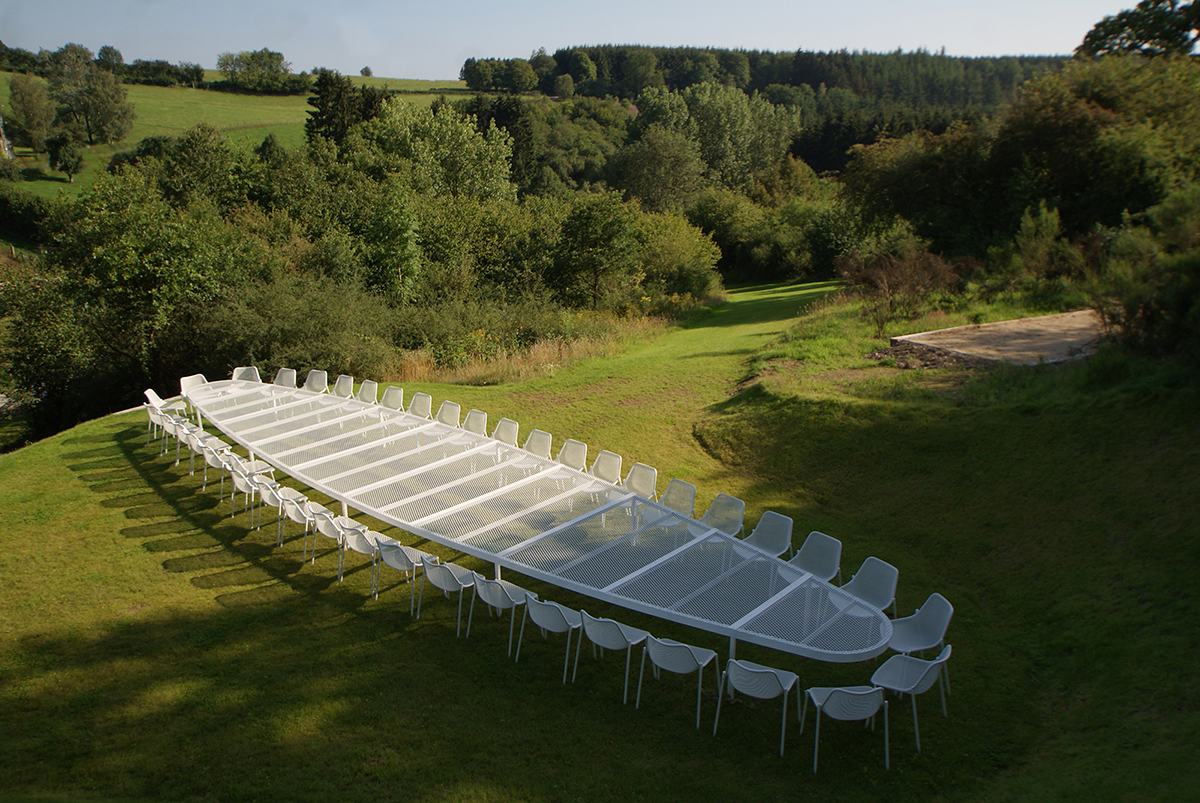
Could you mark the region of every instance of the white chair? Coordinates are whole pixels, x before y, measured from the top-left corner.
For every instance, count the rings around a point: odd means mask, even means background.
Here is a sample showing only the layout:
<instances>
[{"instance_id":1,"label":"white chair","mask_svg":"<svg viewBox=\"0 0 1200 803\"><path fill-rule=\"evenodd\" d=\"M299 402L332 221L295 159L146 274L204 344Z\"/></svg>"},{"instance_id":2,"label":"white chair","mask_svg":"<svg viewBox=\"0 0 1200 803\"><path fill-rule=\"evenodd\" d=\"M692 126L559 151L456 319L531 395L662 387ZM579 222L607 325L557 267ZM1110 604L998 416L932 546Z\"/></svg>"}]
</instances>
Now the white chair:
<instances>
[{"instance_id":1,"label":"white chair","mask_svg":"<svg viewBox=\"0 0 1200 803\"><path fill-rule=\"evenodd\" d=\"M688 674L695 671L698 676L696 726L698 730L700 724L702 683L703 669L711 663L714 667L714 677L719 685L719 669L715 663L716 655L714 651L648 635L644 646L638 685L638 691L635 708L639 707L646 660L649 656L657 678L659 668L678 674Z\"/></svg>"},{"instance_id":2,"label":"white chair","mask_svg":"<svg viewBox=\"0 0 1200 803\"><path fill-rule=\"evenodd\" d=\"M540 628L543 638L548 638L548 632L567 633L567 641L564 659L563 682L565 686L570 655L570 644L572 632L581 628L582 622L580 613L552 601L542 601L528 596L526 601L525 612L519 637L514 663L518 662L527 621L531 619Z\"/></svg>"},{"instance_id":3,"label":"white chair","mask_svg":"<svg viewBox=\"0 0 1200 803\"><path fill-rule=\"evenodd\" d=\"M461 428L466 432L485 437L487 436L487 413L476 409L471 409L466 415L462 423Z\"/></svg>"},{"instance_id":4,"label":"white chair","mask_svg":"<svg viewBox=\"0 0 1200 803\"><path fill-rule=\"evenodd\" d=\"M202 487L202 491L206 490L207 484L207 471L209 467L218 469L221 473L221 482L219 494L219 501L223 500L223 489L224 477L227 470L226 466L225 457L232 452L232 447L228 444L214 438L203 442L203 453L205 460Z\"/></svg>"},{"instance_id":5,"label":"white chair","mask_svg":"<svg viewBox=\"0 0 1200 803\"><path fill-rule=\"evenodd\" d=\"M784 755L787 715L787 699L791 690L798 683L798 676L792 672L768 667L747 661L729 659L718 690L718 702L713 731L716 736L724 693L724 689L728 686L732 700L734 690L759 699L772 699L783 696L783 709L780 745L780 756ZM801 696L796 697L798 722L801 715Z\"/></svg>"},{"instance_id":6,"label":"white chair","mask_svg":"<svg viewBox=\"0 0 1200 803\"><path fill-rule=\"evenodd\" d=\"M435 416L434 420L447 426L458 428L460 423L461 407L459 404L447 400L441 403Z\"/></svg>"},{"instance_id":7,"label":"white chair","mask_svg":"<svg viewBox=\"0 0 1200 803\"><path fill-rule=\"evenodd\" d=\"M410 588L410 617L414 615L414 607L416 599L414 584L416 572L422 565L422 561L427 560L432 563L438 562L438 558L434 555L423 552L390 539L381 536L375 539L379 550L379 557L383 563L403 573Z\"/></svg>"},{"instance_id":8,"label":"white chair","mask_svg":"<svg viewBox=\"0 0 1200 803\"><path fill-rule=\"evenodd\" d=\"M774 557L778 557L791 550L791 540L793 528L793 520L789 517L767 510L760 518L759 522L749 536L742 542L751 545L763 552Z\"/></svg>"},{"instance_id":9,"label":"white chair","mask_svg":"<svg viewBox=\"0 0 1200 803\"><path fill-rule=\"evenodd\" d=\"M285 521L289 518L284 512L285 500L290 500L295 504L302 504L308 500L300 491L270 481L259 486L259 494L262 505L277 508L276 532L277 536L276 545L281 547L283 543L283 529ZM260 513L260 527L261 525L261 511Z\"/></svg>"},{"instance_id":10,"label":"white chair","mask_svg":"<svg viewBox=\"0 0 1200 803\"><path fill-rule=\"evenodd\" d=\"M649 465L638 462L633 464L621 485L623 489L632 492L645 499L654 500L657 496L656 490L657 470Z\"/></svg>"},{"instance_id":11,"label":"white chair","mask_svg":"<svg viewBox=\"0 0 1200 803\"><path fill-rule=\"evenodd\" d=\"M895 615L895 595L898 579L898 569L875 557L868 557L854 576L841 589L881 611L892 605ZM830 594L830 601L841 610L845 610L852 605L851 601L838 594Z\"/></svg>"},{"instance_id":12,"label":"white chair","mask_svg":"<svg viewBox=\"0 0 1200 803\"><path fill-rule=\"evenodd\" d=\"M251 527L253 527L253 515L254 499L258 492L258 487L252 478L261 475L265 475L273 478L274 468L260 461L246 462L231 451L223 454L226 469L229 473L231 478L231 519L235 514L236 493L241 492L244 496L244 510L251 510Z\"/></svg>"},{"instance_id":13,"label":"white chair","mask_svg":"<svg viewBox=\"0 0 1200 803\"><path fill-rule=\"evenodd\" d=\"M338 578L341 582L342 576L344 553L344 539L347 531L352 529L362 531L367 529L365 525L360 524L345 516L337 515L325 508L318 509L310 507L315 523L315 532L335 541L338 555ZM315 564L316 541L315 534L311 562Z\"/></svg>"},{"instance_id":14,"label":"white chair","mask_svg":"<svg viewBox=\"0 0 1200 803\"><path fill-rule=\"evenodd\" d=\"M419 595L416 615L419 620L423 599L423 593L426 580L444 593L447 598L451 592L458 592L459 596L456 629L456 639L461 631L461 612L463 592L474 585L475 572L452 563L443 563L422 559L422 578L421 590Z\"/></svg>"},{"instance_id":15,"label":"white chair","mask_svg":"<svg viewBox=\"0 0 1200 803\"><path fill-rule=\"evenodd\" d=\"M253 366L238 366L233 369L231 376L232 380L261 383L261 378L257 367Z\"/></svg>"},{"instance_id":16,"label":"white chair","mask_svg":"<svg viewBox=\"0 0 1200 803\"><path fill-rule=\"evenodd\" d=\"M580 441L573 439L567 439L559 450L554 459L556 462L578 471L585 471L586 467L587 445Z\"/></svg>"},{"instance_id":17,"label":"white chair","mask_svg":"<svg viewBox=\"0 0 1200 803\"><path fill-rule=\"evenodd\" d=\"M665 507L683 516L689 518L693 517L696 492L695 485L673 477L669 482L658 501Z\"/></svg>"},{"instance_id":18,"label":"white chair","mask_svg":"<svg viewBox=\"0 0 1200 803\"><path fill-rule=\"evenodd\" d=\"M538 457L549 460L552 443L552 436L548 433L539 429L535 429L530 432L521 448L525 451Z\"/></svg>"},{"instance_id":19,"label":"white chair","mask_svg":"<svg viewBox=\"0 0 1200 803\"><path fill-rule=\"evenodd\" d=\"M295 498L283 497L282 502L282 509L284 518L304 525L304 537L302 555L302 564L307 558L307 541L309 530L315 526L315 517L311 509L313 505L305 497ZM280 543L282 543L283 531L281 526Z\"/></svg>"},{"instance_id":20,"label":"white chair","mask_svg":"<svg viewBox=\"0 0 1200 803\"><path fill-rule=\"evenodd\" d=\"M893 630L888 643L889 649L902 654L921 653L922 658L925 650L938 648L943 646L945 634L953 614L953 607L945 597L935 591L912 616L897 619L892 622ZM948 665L942 671L942 680L945 685L945 692L949 693Z\"/></svg>"},{"instance_id":21,"label":"white chair","mask_svg":"<svg viewBox=\"0 0 1200 803\"><path fill-rule=\"evenodd\" d=\"M320 393L327 393L329 389L327 381L327 372L323 370L313 369L308 372L305 380L303 389L311 392Z\"/></svg>"},{"instance_id":22,"label":"white chair","mask_svg":"<svg viewBox=\"0 0 1200 803\"><path fill-rule=\"evenodd\" d=\"M789 560L789 564L811 574L819 580L830 582L835 575L841 584L841 572L840 561L842 545L838 539L813 530L808 536L796 555Z\"/></svg>"},{"instance_id":23,"label":"white chair","mask_svg":"<svg viewBox=\"0 0 1200 803\"><path fill-rule=\"evenodd\" d=\"M507 418L502 418L497 424L491 436L493 439L512 447L517 447L517 442L519 426L518 422Z\"/></svg>"},{"instance_id":24,"label":"white chair","mask_svg":"<svg viewBox=\"0 0 1200 803\"><path fill-rule=\"evenodd\" d=\"M928 661L902 654L892 656L876 670L871 679L871 683L881 691L885 689L901 694L907 694L911 696L914 721L914 731L917 751L920 752L920 741L916 702L916 696L925 692L936 683L952 652L952 646L946 644L936 660ZM941 688L942 709L944 717L948 716L946 704L945 687Z\"/></svg>"},{"instance_id":25,"label":"white chair","mask_svg":"<svg viewBox=\"0 0 1200 803\"><path fill-rule=\"evenodd\" d=\"M845 721L858 721L869 720L873 728L875 715L882 707L884 716L885 769L890 769L890 751L888 725L888 704L884 698L882 689L865 686L853 686L849 687L815 687L807 690L801 720L800 732L803 733L808 701L812 701L817 711L817 722L815 730L813 770L817 772L820 729L820 716L822 712L834 719Z\"/></svg>"},{"instance_id":26,"label":"white chair","mask_svg":"<svg viewBox=\"0 0 1200 803\"><path fill-rule=\"evenodd\" d=\"M581 610L582 632L577 644L574 669L572 673L572 682L574 684L578 669L580 649L585 635L592 644L593 657L596 658L596 650L598 647L602 658L604 649L625 651L626 655L623 690L623 705L627 703L629 672L633 647L643 643L648 636L648 632L610 619L593 617L585 611Z\"/></svg>"},{"instance_id":27,"label":"white chair","mask_svg":"<svg viewBox=\"0 0 1200 803\"><path fill-rule=\"evenodd\" d=\"M354 394L353 391L353 377L343 374L338 376L330 393L335 396L341 398L352 398Z\"/></svg>"},{"instance_id":28,"label":"white chair","mask_svg":"<svg viewBox=\"0 0 1200 803\"><path fill-rule=\"evenodd\" d=\"M346 528L343 532L342 550L343 554L348 550L370 557L372 575L371 582L371 597L377 599L378 595L378 549L376 545L376 539L379 534L364 527L363 529L353 528ZM343 576L344 556L339 571L338 579L341 583Z\"/></svg>"},{"instance_id":29,"label":"white chair","mask_svg":"<svg viewBox=\"0 0 1200 803\"><path fill-rule=\"evenodd\" d=\"M588 471L594 477L615 486L621 486L621 472L622 458L619 454L606 450L601 450L596 457Z\"/></svg>"},{"instance_id":30,"label":"white chair","mask_svg":"<svg viewBox=\"0 0 1200 803\"><path fill-rule=\"evenodd\" d=\"M277 371L272 384L290 389L295 389L297 376L295 370L290 368L280 368Z\"/></svg>"},{"instance_id":31,"label":"white chair","mask_svg":"<svg viewBox=\"0 0 1200 803\"><path fill-rule=\"evenodd\" d=\"M180 378L180 394L186 401L190 391L207 383L207 380L203 374L199 373Z\"/></svg>"},{"instance_id":32,"label":"white chair","mask_svg":"<svg viewBox=\"0 0 1200 803\"><path fill-rule=\"evenodd\" d=\"M383 395L379 402L379 406L398 411L403 410L403 400L404 392L402 388L398 386L387 386L384 391Z\"/></svg>"},{"instance_id":33,"label":"white chair","mask_svg":"<svg viewBox=\"0 0 1200 803\"><path fill-rule=\"evenodd\" d=\"M704 524L732 537L736 537L743 527L744 512L745 506L743 501L724 493L719 493L715 498L699 521Z\"/></svg>"},{"instance_id":34,"label":"white chair","mask_svg":"<svg viewBox=\"0 0 1200 803\"><path fill-rule=\"evenodd\" d=\"M537 595L506 581L499 579L489 579L475 572L474 591L469 613L466 638L469 638L476 599L481 598L489 609L489 614L494 610L502 617L503 610L511 610L507 656L512 654L512 641L515 622L515 607L526 603L529 598L537 599Z\"/></svg>"},{"instance_id":35,"label":"white chair","mask_svg":"<svg viewBox=\"0 0 1200 803\"><path fill-rule=\"evenodd\" d=\"M422 419L432 419L431 411L432 399L430 395L426 393L419 392L414 394L406 411L409 414Z\"/></svg>"},{"instance_id":36,"label":"white chair","mask_svg":"<svg viewBox=\"0 0 1200 803\"><path fill-rule=\"evenodd\" d=\"M370 404L376 404L378 399L378 385L376 381L372 380L363 380L360 384L359 389L355 397L358 400Z\"/></svg>"}]
</instances>

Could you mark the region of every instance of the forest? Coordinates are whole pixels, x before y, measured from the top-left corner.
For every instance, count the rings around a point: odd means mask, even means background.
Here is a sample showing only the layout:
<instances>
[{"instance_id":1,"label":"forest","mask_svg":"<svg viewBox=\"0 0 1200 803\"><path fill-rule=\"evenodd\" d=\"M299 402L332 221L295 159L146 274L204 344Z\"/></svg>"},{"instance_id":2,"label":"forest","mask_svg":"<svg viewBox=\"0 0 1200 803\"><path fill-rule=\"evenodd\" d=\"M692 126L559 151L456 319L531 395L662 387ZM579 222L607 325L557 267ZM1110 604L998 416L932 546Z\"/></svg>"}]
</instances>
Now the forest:
<instances>
[{"instance_id":1,"label":"forest","mask_svg":"<svg viewBox=\"0 0 1200 803\"><path fill-rule=\"evenodd\" d=\"M1018 294L1047 311L1091 306L1101 311L1115 339L1145 353L1200 357L1199 73L1191 28L1173 46L1129 47L1152 40L1134 21L1106 39L1091 34L1074 58L961 59L926 53L770 53L608 46L535 53L529 60L467 60L462 75L474 94L414 105L321 68L296 76L282 55L268 50L221 56L227 77L250 91L311 91L305 145L286 149L271 136L247 152L207 125L130 144L81 198L43 201L22 190L20 170L0 164L0 227L32 244L35 256L5 262L0 305L7 327L5 394L26 400L36 432L44 434L134 402L146 386L168 387L184 373L225 374L232 365L315 367L383 379L398 377L413 357L448 368L617 330L635 320L698 314L732 283L840 279L875 301L880 333L918 308ZM119 108L121 86L111 70L121 54L69 45L32 62L6 47L3 66L13 70L5 127L16 143L69 165L75 144L97 136L121 139L120 114L88 118L92 106L70 107L69 99L105 92Z\"/></svg>"}]
</instances>

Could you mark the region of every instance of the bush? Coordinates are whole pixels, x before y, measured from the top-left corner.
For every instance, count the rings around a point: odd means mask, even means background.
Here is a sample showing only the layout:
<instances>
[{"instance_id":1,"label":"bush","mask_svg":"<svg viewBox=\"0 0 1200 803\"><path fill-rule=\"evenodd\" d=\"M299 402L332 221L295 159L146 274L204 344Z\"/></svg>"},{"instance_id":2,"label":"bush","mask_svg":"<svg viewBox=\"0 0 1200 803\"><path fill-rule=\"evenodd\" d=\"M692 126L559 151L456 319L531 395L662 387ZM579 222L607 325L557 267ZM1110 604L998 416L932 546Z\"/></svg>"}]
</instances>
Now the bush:
<instances>
[{"instance_id":1,"label":"bush","mask_svg":"<svg viewBox=\"0 0 1200 803\"><path fill-rule=\"evenodd\" d=\"M33 195L10 183L0 183L0 229L6 233L32 241L39 241L39 234L41 226L47 219L52 208L52 202Z\"/></svg>"},{"instance_id":2,"label":"bush","mask_svg":"<svg viewBox=\"0 0 1200 803\"><path fill-rule=\"evenodd\" d=\"M866 298L865 310L875 324L877 337L883 338L888 323L894 317L912 318L920 314L922 306L933 293L953 286L957 279L953 266L921 247L902 254L885 253L866 258L856 253L838 259L838 271L850 286L859 290Z\"/></svg>"}]
</instances>

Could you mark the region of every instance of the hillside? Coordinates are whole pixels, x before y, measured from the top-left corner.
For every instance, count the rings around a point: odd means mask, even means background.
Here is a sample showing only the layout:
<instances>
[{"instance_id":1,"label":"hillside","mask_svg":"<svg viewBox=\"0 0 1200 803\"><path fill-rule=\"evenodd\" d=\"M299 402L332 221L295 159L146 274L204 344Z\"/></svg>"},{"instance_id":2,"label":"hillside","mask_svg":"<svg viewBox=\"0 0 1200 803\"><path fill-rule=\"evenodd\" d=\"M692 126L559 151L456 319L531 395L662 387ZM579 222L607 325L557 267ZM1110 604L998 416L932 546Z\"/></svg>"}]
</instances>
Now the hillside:
<instances>
[{"instance_id":1,"label":"hillside","mask_svg":"<svg viewBox=\"0 0 1200 803\"><path fill-rule=\"evenodd\" d=\"M141 412L102 418L0 458L0 502L10 513L0 563L9 590L0 603L0 704L8 747L0 761L11 799L142 798L377 799L403 787L413 800L691 799L699 796L898 800L1133 799L1186 799L1198 780L1190 758L1200 725L1188 659L1197 648L1191 613L1200 448L1195 385L1107 354L1089 363L991 372L906 372L863 357L868 325L854 306L822 305L798 320L795 313L830 291L828 285L745 289L697 324L637 345L617 357L563 367L555 376L496 387L408 386L522 422L651 464L699 486L701 510L718 490L746 499L750 524L768 507L796 518L796 543L813 528L841 538L846 578L870 554L900 568L899 608L907 614L936 589L953 601L950 717L940 717L935 690L919 699L923 753L914 753L908 701L892 701L890 718L892 770L882 769L882 734L827 721L822 727L821 774L810 774L812 734L789 727L786 757L775 754L779 708L742 699L722 709L720 734L710 735L715 692L706 683L701 730L693 729L693 679L648 680L641 711L620 704L620 656L582 657L577 683L560 685L563 639L528 642L518 665L505 660L506 623L488 622L477 609L469 641L453 638L455 604L426 595L421 619L408 619L408 588L385 567L378 601L369 598L370 566L353 553L339 585L334 552L323 545L314 564L300 564L297 526L277 550L270 515L260 531L216 501L216 489L147 447ZM876 664L828 666L745 646L738 656L798 671L802 686L864 683ZM720 651L723 641L532 584L545 597Z\"/></svg>"}]
</instances>

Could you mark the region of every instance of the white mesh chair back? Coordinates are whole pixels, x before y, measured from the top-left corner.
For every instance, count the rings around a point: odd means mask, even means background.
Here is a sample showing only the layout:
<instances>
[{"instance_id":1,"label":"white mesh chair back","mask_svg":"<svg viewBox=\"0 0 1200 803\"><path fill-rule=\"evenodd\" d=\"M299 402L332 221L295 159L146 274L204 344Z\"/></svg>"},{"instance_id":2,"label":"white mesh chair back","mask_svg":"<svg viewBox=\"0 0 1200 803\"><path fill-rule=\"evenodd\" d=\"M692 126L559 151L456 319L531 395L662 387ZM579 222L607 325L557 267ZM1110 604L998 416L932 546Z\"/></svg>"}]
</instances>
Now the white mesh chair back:
<instances>
[{"instance_id":1,"label":"white mesh chair back","mask_svg":"<svg viewBox=\"0 0 1200 803\"><path fill-rule=\"evenodd\" d=\"M914 723L914 733L917 751L921 750L917 712L916 697L931 688L943 674L952 651L952 645L946 645L936 660L928 661L902 654L893 656L876 670L871 679L872 684L878 687L881 693L884 689L903 694L909 694L911 698ZM943 715L947 717L946 694L946 686L941 685L941 698Z\"/></svg>"},{"instance_id":2,"label":"white mesh chair back","mask_svg":"<svg viewBox=\"0 0 1200 803\"><path fill-rule=\"evenodd\" d=\"M622 458L619 454L606 450L601 450L593 462L589 472L594 477L610 484L619 486L621 482L621 470Z\"/></svg>"},{"instance_id":3,"label":"white mesh chair back","mask_svg":"<svg viewBox=\"0 0 1200 803\"><path fill-rule=\"evenodd\" d=\"M474 593L468 619L467 638L469 638L473 619L473 614L476 600L480 599L491 609L497 609L501 614L505 610L511 610L508 647L508 655L512 655L512 640L515 621L515 608L531 597L536 599L536 595L510 583L497 579L489 579L475 572L474 583Z\"/></svg>"},{"instance_id":4,"label":"white mesh chair back","mask_svg":"<svg viewBox=\"0 0 1200 803\"><path fill-rule=\"evenodd\" d=\"M558 633L567 632L581 626L581 619L580 614L552 601L528 600L528 615L539 628L546 631Z\"/></svg>"},{"instance_id":5,"label":"white mesh chair back","mask_svg":"<svg viewBox=\"0 0 1200 803\"><path fill-rule=\"evenodd\" d=\"M231 379L236 380L257 382L261 383L261 378L258 370L256 366L239 366L234 368L231 375Z\"/></svg>"},{"instance_id":6,"label":"white mesh chair back","mask_svg":"<svg viewBox=\"0 0 1200 803\"><path fill-rule=\"evenodd\" d=\"M729 687L731 699L735 690L759 699L772 699L783 696L782 706L783 710L781 729L780 755L784 755L787 715L787 697L798 681L798 676L794 673L749 662L729 659L718 690L718 703L713 732L714 737L717 732L725 688ZM800 704L801 698L797 696L797 721L801 714Z\"/></svg>"},{"instance_id":7,"label":"white mesh chair back","mask_svg":"<svg viewBox=\"0 0 1200 803\"><path fill-rule=\"evenodd\" d=\"M701 518L701 522L721 532L734 537L742 530L745 506L743 501L724 493L719 493Z\"/></svg>"},{"instance_id":8,"label":"white mesh chair back","mask_svg":"<svg viewBox=\"0 0 1200 803\"><path fill-rule=\"evenodd\" d=\"M180 378L181 394L186 397L189 391L196 387L206 384L207 380L203 374L200 373Z\"/></svg>"},{"instance_id":9,"label":"white mesh chair back","mask_svg":"<svg viewBox=\"0 0 1200 803\"><path fill-rule=\"evenodd\" d=\"M321 393L328 393L327 372L323 370L313 369L307 375L304 384L304 389L312 392Z\"/></svg>"},{"instance_id":10,"label":"white mesh chair back","mask_svg":"<svg viewBox=\"0 0 1200 803\"><path fill-rule=\"evenodd\" d=\"M656 490L657 470L650 466L639 462L632 465L622 484L623 488L645 499L654 500L656 496Z\"/></svg>"},{"instance_id":11,"label":"white mesh chair back","mask_svg":"<svg viewBox=\"0 0 1200 803\"><path fill-rule=\"evenodd\" d=\"M907 654L940 647L953 614L953 607L945 597L935 591L912 616L893 620L893 632L888 644L889 648L896 652Z\"/></svg>"},{"instance_id":12,"label":"white mesh chair back","mask_svg":"<svg viewBox=\"0 0 1200 803\"><path fill-rule=\"evenodd\" d=\"M841 575L840 561L842 546L840 540L814 530L808 536L799 550L789 563L823 581L830 582L833 577Z\"/></svg>"},{"instance_id":13,"label":"white mesh chair back","mask_svg":"<svg viewBox=\"0 0 1200 803\"><path fill-rule=\"evenodd\" d=\"M666 639L659 639L649 635L646 642L646 652L655 666L677 674L686 674L696 671L707 664L716 656L713 651Z\"/></svg>"},{"instance_id":14,"label":"white mesh chair back","mask_svg":"<svg viewBox=\"0 0 1200 803\"><path fill-rule=\"evenodd\" d=\"M211 467L220 471L221 482L219 500L223 499L223 486L226 467L224 455L231 451L231 447L218 439L213 438L203 443L203 453L205 461L204 477L202 490L206 489L207 479L207 469Z\"/></svg>"},{"instance_id":15,"label":"white mesh chair back","mask_svg":"<svg viewBox=\"0 0 1200 803\"><path fill-rule=\"evenodd\" d=\"M376 381L372 380L363 380L360 384L359 389L355 397L358 400L369 404L373 404L377 403L378 397L378 385Z\"/></svg>"},{"instance_id":16,"label":"white mesh chair back","mask_svg":"<svg viewBox=\"0 0 1200 803\"><path fill-rule=\"evenodd\" d=\"M700 722L703 669L711 663L714 668L714 675L719 685L719 670L715 662L717 656L714 651L648 635L644 646L635 708L640 707L640 700L645 671L646 658L649 657L654 667L679 674L698 673L696 727L698 730Z\"/></svg>"},{"instance_id":17,"label":"white mesh chair back","mask_svg":"<svg viewBox=\"0 0 1200 803\"><path fill-rule=\"evenodd\" d=\"M696 489L694 485L685 481L672 478L658 501L664 506L686 517L691 518L694 512Z\"/></svg>"},{"instance_id":18,"label":"white mesh chair back","mask_svg":"<svg viewBox=\"0 0 1200 803\"><path fill-rule=\"evenodd\" d=\"M406 412L423 419L432 419L432 399L430 395L426 393L418 392L413 395Z\"/></svg>"},{"instance_id":19,"label":"white mesh chair back","mask_svg":"<svg viewBox=\"0 0 1200 803\"><path fill-rule=\"evenodd\" d=\"M563 683L566 683L570 654L571 633L582 626L581 614L552 601L541 601L529 595L526 600L525 612L514 661L518 663L526 625L530 619L541 629L544 635L549 632L560 633L567 632L567 641L564 658L563 673Z\"/></svg>"},{"instance_id":20,"label":"white mesh chair back","mask_svg":"<svg viewBox=\"0 0 1200 803\"><path fill-rule=\"evenodd\" d=\"M765 511L754 529L744 542L752 545L761 551L774 557L778 557L791 550L791 540L793 528L793 520L789 517L777 513L773 511Z\"/></svg>"},{"instance_id":21,"label":"white mesh chair back","mask_svg":"<svg viewBox=\"0 0 1200 803\"><path fill-rule=\"evenodd\" d=\"M538 429L533 429L530 433L522 447L523 450L542 458L549 460L552 443L552 436L548 433Z\"/></svg>"},{"instance_id":22,"label":"white mesh chair back","mask_svg":"<svg viewBox=\"0 0 1200 803\"><path fill-rule=\"evenodd\" d=\"M352 398L354 394L353 391L353 377L343 374L338 376L331 391L332 395L342 398Z\"/></svg>"},{"instance_id":23,"label":"white mesh chair back","mask_svg":"<svg viewBox=\"0 0 1200 803\"><path fill-rule=\"evenodd\" d=\"M517 442L519 427L518 422L507 418L502 418L497 424L493 432L491 437L500 442L513 447L517 447Z\"/></svg>"},{"instance_id":24,"label":"white mesh chair back","mask_svg":"<svg viewBox=\"0 0 1200 803\"><path fill-rule=\"evenodd\" d=\"M343 550L351 550L360 554L370 557L372 574L371 585L371 596L377 599L377 567L378 551L374 540L377 534L367 529L351 529L344 529ZM338 574L339 583L343 578L344 558Z\"/></svg>"},{"instance_id":25,"label":"white mesh chair back","mask_svg":"<svg viewBox=\"0 0 1200 803\"><path fill-rule=\"evenodd\" d=\"M461 413L461 406L455 402L447 401L443 401L439 407L435 419L438 422L456 428L459 426Z\"/></svg>"},{"instance_id":26,"label":"white mesh chair back","mask_svg":"<svg viewBox=\"0 0 1200 803\"><path fill-rule=\"evenodd\" d=\"M840 721L859 721L867 719L875 715L883 704L883 689L857 690L853 688L834 688L830 692L819 709L826 715Z\"/></svg>"},{"instance_id":27,"label":"white mesh chair back","mask_svg":"<svg viewBox=\"0 0 1200 803\"><path fill-rule=\"evenodd\" d=\"M418 601L417 618L420 616L425 580L448 595L452 592L459 592L459 597L456 627L456 639L461 631L461 619L462 595L465 589L474 586L474 572L452 563L443 564L439 562L422 559L422 574L423 578L420 596Z\"/></svg>"},{"instance_id":28,"label":"white mesh chair back","mask_svg":"<svg viewBox=\"0 0 1200 803\"><path fill-rule=\"evenodd\" d=\"M384 391L383 395L379 402L380 406L398 411L403 410L403 399L404 393L402 388L397 386L387 386Z\"/></svg>"},{"instance_id":29,"label":"white mesh chair back","mask_svg":"<svg viewBox=\"0 0 1200 803\"><path fill-rule=\"evenodd\" d=\"M898 570L884 561L873 556L866 558L858 572L841 588L880 610L893 605L898 581Z\"/></svg>"},{"instance_id":30,"label":"white mesh chair back","mask_svg":"<svg viewBox=\"0 0 1200 803\"><path fill-rule=\"evenodd\" d=\"M150 404L160 411L165 406L165 402L153 389L147 388L144 392L144 394Z\"/></svg>"},{"instance_id":31,"label":"white mesh chair back","mask_svg":"<svg viewBox=\"0 0 1200 803\"><path fill-rule=\"evenodd\" d=\"M582 633L577 643L574 670L572 676L573 684L578 673L579 657L584 635L593 643L593 656L598 646L601 650L601 655L604 649L625 651L626 655L623 690L623 704L627 704L629 671L633 647L643 643L649 635L646 631L623 624L610 619L593 617L585 611L580 610Z\"/></svg>"},{"instance_id":32,"label":"white mesh chair back","mask_svg":"<svg viewBox=\"0 0 1200 803\"><path fill-rule=\"evenodd\" d=\"M462 429L467 432L477 435L486 437L487 433L487 413L476 409L471 409L466 415L462 423Z\"/></svg>"},{"instance_id":33,"label":"white mesh chair back","mask_svg":"<svg viewBox=\"0 0 1200 803\"><path fill-rule=\"evenodd\" d=\"M817 709L814 742L813 771L817 772L821 717L822 713L837 720L848 721L870 720L872 724L877 713L882 707L884 718L885 768L890 770L890 753L888 715L888 705L883 695L883 689L866 686L853 686L840 688L820 687L811 688L806 691L804 710L801 717L801 732L803 732L808 700L812 701Z\"/></svg>"},{"instance_id":34,"label":"white mesh chair back","mask_svg":"<svg viewBox=\"0 0 1200 803\"><path fill-rule=\"evenodd\" d=\"M403 573L410 587L410 616L413 616L416 594L413 583L417 569L421 567L424 560L434 563L438 562L438 558L381 536L376 539L380 560L389 566Z\"/></svg>"},{"instance_id":35,"label":"white mesh chair back","mask_svg":"<svg viewBox=\"0 0 1200 803\"><path fill-rule=\"evenodd\" d=\"M297 376L295 370L290 368L279 368L274 378L273 384L291 389L296 388L296 382Z\"/></svg>"},{"instance_id":36,"label":"white mesh chair back","mask_svg":"<svg viewBox=\"0 0 1200 803\"><path fill-rule=\"evenodd\" d=\"M555 458L555 461L568 467L580 471L586 471L587 445L580 441L573 439L566 439Z\"/></svg>"}]
</instances>

